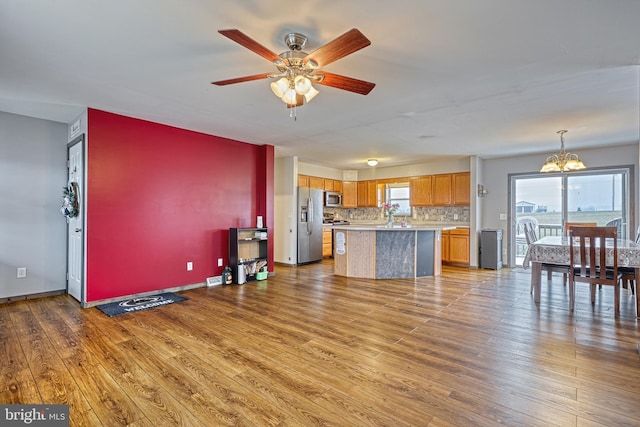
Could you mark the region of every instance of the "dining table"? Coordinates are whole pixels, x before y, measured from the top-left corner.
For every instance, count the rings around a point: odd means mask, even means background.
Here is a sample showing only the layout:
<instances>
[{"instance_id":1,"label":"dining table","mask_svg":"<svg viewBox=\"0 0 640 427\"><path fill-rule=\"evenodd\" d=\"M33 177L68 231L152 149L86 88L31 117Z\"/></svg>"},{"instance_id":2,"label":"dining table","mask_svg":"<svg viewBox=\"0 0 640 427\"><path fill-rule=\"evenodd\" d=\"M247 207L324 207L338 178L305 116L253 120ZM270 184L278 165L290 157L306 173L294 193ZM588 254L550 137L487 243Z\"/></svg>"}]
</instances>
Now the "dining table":
<instances>
[{"instance_id":1,"label":"dining table","mask_svg":"<svg viewBox=\"0 0 640 427\"><path fill-rule=\"evenodd\" d=\"M570 266L570 251L571 245L568 237L564 236L547 236L529 244L523 262L523 268L527 269L531 266L531 286L535 303L540 303L542 266L544 264L551 264L561 266ZM635 268L635 277L640 277L640 245L633 240L621 239L617 239L617 253L618 267ZM613 258L614 248L612 242L607 242L607 266L613 266ZM640 294L636 285L636 316L640 319ZM579 248L576 244L574 247L574 259L580 259Z\"/></svg>"}]
</instances>

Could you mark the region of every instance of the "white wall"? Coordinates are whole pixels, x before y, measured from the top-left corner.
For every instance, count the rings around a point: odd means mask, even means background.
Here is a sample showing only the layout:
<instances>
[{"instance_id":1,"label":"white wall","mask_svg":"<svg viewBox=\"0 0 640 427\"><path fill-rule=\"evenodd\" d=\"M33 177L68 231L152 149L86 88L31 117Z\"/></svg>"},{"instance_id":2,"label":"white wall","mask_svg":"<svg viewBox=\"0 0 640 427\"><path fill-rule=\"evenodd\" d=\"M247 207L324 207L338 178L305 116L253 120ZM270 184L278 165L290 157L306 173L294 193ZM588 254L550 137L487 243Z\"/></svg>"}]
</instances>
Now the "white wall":
<instances>
[{"instance_id":1,"label":"white wall","mask_svg":"<svg viewBox=\"0 0 640 427\"><path fill-rule=\"evenodd\" d=\"M500 213L508 214L508 208L509 174L537 173L549 154L481 160L480 173L477 182L483 184L488 192L481 200L480 205L482 220L479 224L479 229L486 228L500 228L504 230L503 247L503 255L505 255L508 248L508 243L510 236L510 220L499 220ZM638 170L639 148L638 144L632 144L599 148L575 150L580 158L589 168L634 165L634 177L635 191L633 195L632 202L635 207L634 224L638 225ZM503 257L506 263L507 258Z\"/></svg>"},{"instance_id":2,"label":"white wall","mask_svg":"<svg viewBox=\"0 0 640 427\"><path fill-rule=\"evenodd\" d=\"M470 171L470 161L468 155L462 158L451 160L443 160L418 164L408 165L402 166L384 167L377 166L358 170L358 180L368 180L428 175L437 174L462 172L466 172Z\"/></svg>"},{"instance_id":3,"label":"white wall","mask_svg":"<svg viewBox=\"0 0 640 427\"><path fill-rule=\"evenodd\" d=\"M297 220L296 216L297 196L297 184L298 166L297 157L287 157L283 158L276 158L274 166L274 191L275 195L274 206L274 262L293 265L297 263Z\"/></svg>"},{"instance_id":4,"label":"white wall","mask_svg":"<svg viewBox=\"0 0 640 427\"><path fill-rule=\"evenodd\" d=\"M62 192L67 180L66 160L67 154L67 124L60 123L0 112L0 197L2 201L0 212L0 298L5 298L42 293L66 289L66 222L59 210L62 204ZM27 278L16 279L17 267L27 267Z\"/></svg>"}]
</instances>

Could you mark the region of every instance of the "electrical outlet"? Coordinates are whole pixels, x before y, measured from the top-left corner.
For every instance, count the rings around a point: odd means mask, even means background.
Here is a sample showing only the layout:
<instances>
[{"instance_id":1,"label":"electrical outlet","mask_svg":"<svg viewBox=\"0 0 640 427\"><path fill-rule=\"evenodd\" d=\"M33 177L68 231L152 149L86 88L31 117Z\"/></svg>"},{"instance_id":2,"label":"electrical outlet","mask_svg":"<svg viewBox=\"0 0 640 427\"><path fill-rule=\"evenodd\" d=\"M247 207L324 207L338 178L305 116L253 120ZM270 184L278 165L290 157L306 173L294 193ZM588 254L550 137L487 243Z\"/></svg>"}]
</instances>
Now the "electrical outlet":
<instances>
[{"instance_id":1,"label":"electrical outlet","mask_svg":"<svg viewBox=\"0 0 640 427\"><path fill-rule=\"evenodd\" d=\"M17 278L26 278L27 276L27 274L26 267L20 267L18 268L17 269Z\"/></svg>"},{"instance_id":2,"label":"electrical outlet","mask_svg":"<svg viewBox=\"0 0 640 427\"><path fill-rule=\"evenodd\" d=\"M193 262L187 262L187 263L186 267L187 271L192 271L193 269Z\"/></svg>"},{"instance_id":3,"label":"electrical outlet","mask_svg":"<svg viewBox=\"0 0 640 427\"><path fill-rule=\"evenodd\" d=\"M454 214L453 217L454 220L458 220L458 214Z\"/></svg>"},{"instance_id":4,"label":"electrical outlet","mask_svg":"<svg viewBox=\"0 0 640 427\"><path fill-rule=\"evenodd\" d=\"M218 258L218 267L224 266L223 265L223 258Z\"/></svg>"}]
</instances>

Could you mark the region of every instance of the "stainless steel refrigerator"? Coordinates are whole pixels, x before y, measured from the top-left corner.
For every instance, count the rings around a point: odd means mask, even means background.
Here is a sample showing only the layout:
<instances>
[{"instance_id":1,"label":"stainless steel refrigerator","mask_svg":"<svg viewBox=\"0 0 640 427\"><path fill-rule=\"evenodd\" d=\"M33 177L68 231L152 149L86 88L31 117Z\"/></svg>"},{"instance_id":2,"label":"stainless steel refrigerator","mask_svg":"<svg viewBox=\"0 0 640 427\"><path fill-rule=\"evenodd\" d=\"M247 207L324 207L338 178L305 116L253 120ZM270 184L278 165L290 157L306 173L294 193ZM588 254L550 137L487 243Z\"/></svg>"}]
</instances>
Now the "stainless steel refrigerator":
<instances>
[{"instance_id":1,"label":"stainless steel refrigerator","mask_svg":"<svg viewBox=\"0 0 640 427\"><path fill-rule=\"evenodd\" d=\"M304 187L298 187L298 205L297 209L298 221L297 230L298 228L297 261L298 265L322 260L322 242L323 220L323 190Z\"/></svg>"}]
</instances>

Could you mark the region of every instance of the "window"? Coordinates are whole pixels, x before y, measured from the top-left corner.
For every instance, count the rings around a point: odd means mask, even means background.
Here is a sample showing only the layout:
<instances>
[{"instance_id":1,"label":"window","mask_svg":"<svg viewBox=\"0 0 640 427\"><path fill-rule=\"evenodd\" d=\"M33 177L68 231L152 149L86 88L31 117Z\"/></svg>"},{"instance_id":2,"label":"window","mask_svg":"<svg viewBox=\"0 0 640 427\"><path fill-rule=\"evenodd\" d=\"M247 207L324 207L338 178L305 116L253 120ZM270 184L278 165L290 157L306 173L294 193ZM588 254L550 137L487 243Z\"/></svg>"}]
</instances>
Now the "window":
<instances>
[{"instance_id":1,"label":"window","mask_svg":"<svg viewBox=\"0 0 640 427\"><path fill-rule=\"evenodd\" d=\"M521 265L526 251L526 245L520 237L521 231L518 227L518 219L526 216L537 221L536 234L538 238L553 235L563 235L565 222L578 222L595 223L599 226L614 225L618 227L620 239L635 238L635 230L630 220L633 216L629 199L633 193L631 168L602 168L562 174L537 174L510 176L511 236L510 265Z\"/></svg>"},{"instance_id":2,"label":"window","mask_svg":"<svg viewBox=\"0 0 640 427\"><path fill-rule=\"evenodd\" d=\"M385 202L392 204L396 203L400 206L398 210L395 214L397 216L407 215L408 217L411 213L410 200L410 190L408 182L398 183L387 184L385 188Z\"/></svg>"}]
</instances>

